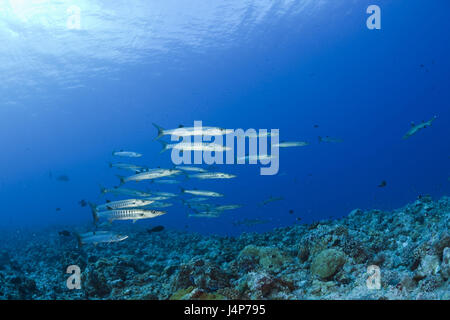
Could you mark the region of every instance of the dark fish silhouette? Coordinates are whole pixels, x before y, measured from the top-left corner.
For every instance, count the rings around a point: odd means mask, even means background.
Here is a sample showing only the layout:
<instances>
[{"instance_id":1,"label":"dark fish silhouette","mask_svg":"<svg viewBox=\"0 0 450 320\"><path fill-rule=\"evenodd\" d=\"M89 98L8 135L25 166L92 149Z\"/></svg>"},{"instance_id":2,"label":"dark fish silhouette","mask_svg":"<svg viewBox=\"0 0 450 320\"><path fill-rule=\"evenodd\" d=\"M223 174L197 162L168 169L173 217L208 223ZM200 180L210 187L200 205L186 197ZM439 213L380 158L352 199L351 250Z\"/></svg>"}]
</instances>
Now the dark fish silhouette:
<instances>
[{"instance_id":1,"label":"dark fish silhouette","mask_svg":"<svg viewBox=\"0 0 450 320\"><path fill-rule=\"evenodd\" d=\"M59 231L58 234L61 236L67 236L65 237L71 236L71 233L70 232L66 230L61 230L63 231Z\"/></svg>"},{"instance_id":2,"label":"dark fish silhouette","mask_svg":"<svg viewBox=\"0 0 450 320\"><path fill-rule=\"evenodd\" d=\"M160 232L164 230L165 229L164 226L160 226L162 225L149 229L147 229L148 234L149 233Z\"/></svg>"},{"instance_id":3,"label":"dark fish silhouette","mask_svg":"<svg viewBox=\"0 0 450 320\"><path fill-rule=\"evenodd\" d=\"M381 188L386 187L387 183L384 179L383 181L377 186Z\"/></svg>"},{"instance_id":4,"label":"dark fish silhouette","mask_svg":"<svg viewBox=\"0 0 450 320\"><path fill-rule=\"evenodd\" d=\"M61 211L61 208L56 208L56 211Z\"/></svg>"},{"instance_id":5,"label":"dark fish silhouette","mask_svg":"<svg viewBox=\"0 0 450 320\"><path fill-rule=\"evenodd\" d=\"M70 180L68 176L66 175L61 175L57 177L57 181L66 182L68 182Z\"/></svg>"},{"instance_id":6,"label":"dark fish silhouette","mask_svg":"<svg viewBox=\"0 0 450 320\"><path fill-rule=\"evenodd\" d=\"M87 204L87 202L83 199L79 201L79 203L81 207L85 207Z\"/></svg>"}]
</instances>

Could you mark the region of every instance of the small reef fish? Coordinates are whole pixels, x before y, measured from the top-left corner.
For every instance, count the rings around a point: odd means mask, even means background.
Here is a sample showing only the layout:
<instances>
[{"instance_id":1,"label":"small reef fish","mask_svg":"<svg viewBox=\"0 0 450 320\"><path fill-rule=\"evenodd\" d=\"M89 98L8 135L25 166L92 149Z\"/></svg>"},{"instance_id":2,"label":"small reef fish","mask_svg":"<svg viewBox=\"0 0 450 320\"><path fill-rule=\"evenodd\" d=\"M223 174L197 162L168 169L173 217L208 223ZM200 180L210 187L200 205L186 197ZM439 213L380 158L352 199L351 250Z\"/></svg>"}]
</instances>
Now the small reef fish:
<instances>
[{"instance_id":1,"label":"small reef fish","mask_svg":"<svg viewBox=\"0 0 450 320\"><path fill-rule=\"evenodd\" d=\"M156 226L150 229L145 230L149 233L161 232L162 231L165 229L164 226L158 225L160 226Z\"/></svg>"},{"instance_id":2,"label":"small reef fish","mask_svg":"<svg viewBox=\"0 0 450 320\"><path fill-rule=\"evenodd\" d=\"M242 220L233 222L233 225L236 226L242 226L240 225L248 226L252 226L256 225L265 224L271 222L270 220L258 219L246 219Z\"/></svg>"},{"instance_id":3,"label":"small reef fish","mask_svg":"<svg viewBox=\"0 0 450 320\"><path fill-rule=\"evenodd\" d=\"M265 200L260 203L260 205L265 205L269 203L277 201L284 200L284 198L282 197L270 197L270 198Z\"/></svg>"},{"instance_id":4,"label":"small reef fish","mask_svg":"<svg viewBox=\"0 0 450 320\"><path fill-rule=\"evenodd\" d=\"M157 136L155 140L160 138L166 135L172 135L181 137L190 136L216 136L229 134L234 132L232 129L225 129L217 127L204 127L206 126L199 127L180 127L176 129L169 129L167 130L157 125L158 124L152 123L158 131Z\"/></svg>"},{"instance_id":5,"label":"small reef fish","mask_svg":"<svg viewBox=\"0 0 450 320\"><path fill-rule=\"evenodd\" d=\"M144 199L126 199L128 200L123 200L108 202L105 204L96 206L93 204L91 204L91 207L94 207L96 211L101 211L117 209L128 208L132 208L145 206L150 204L154 202L155 201Z\"/></svg>"},{"instance_id":6,"label":"small reef fish","mask_svg":"<svg viewBox=\"0 0 450 320\"><path fill-rule=\"evenodd\" d=\"M437 117L438 116L434 116L433 118L428 121L424 121L416 126L414 122L411 122L411 127L409 131L403 136L403 139L407 139L415 134L419 131L425 128L430 127L431 127L433 122Z\"/></svg>"},{"instance_id":7,"label":"small reef fish","mask_svg":"<svg viewBox=\"0 0 450 320\"><path fill-rule=\"evenodd\" d=\"M380 188L386 187L387 183L384 179L378 186Z\"/></svg>"},{"instance_id":8,"label":"small reef fish","mask_svg":"<svg viewBox=\"0 0 450 320\"><path fill-rule=\"evenodd\" d=\"M128 238L128 236L126 235L122 235L118 234L108 231L96 231L92 232L88 232L82 234L74 233L76 237L78 242L78 246L80 247L85 244L91 243L95 245L99 243L108 243L119 242L124 240Z\"/></svg>"},{"instance_id":9,"label":"small reef fish","mask_svg":"<svg viewBox=\"0 0 450 320\"><path fill-rule=\"evenodd\" d=\"M103 218L111 222L115 220L132 220L134 223L138 220L143 219L154 218L166 214L166 211L149 210L143 209L119 209L103 211L98 211L92 208L93 217L95 222L99 221L99 219Z\"/></svg>"},{"instance_id":10,"label":"small reef fish","mask_svg":"<svg viewBox=\"0 0 450 320\"><path fill-rule=\"evenodd\" d=\"M309 143L308 142L300 141L296 141L292 142L281 142L277 144L273 144L272 147L301 147L309 145Z\"/></svg>"},{"instance_id":11,"label":"small reef fish","mask_svg":"<svg viewBox=\"0 0 450 320\"><path fill-rule=\"evenodd\" d=\"M136 152L120 150L121 151L113 151L112 154L113 156L126 157L135 158L142 157L142 154Z\"/></svg>"},{"instance_id":12,"label":"small reef fish","mask_svg":"<svg viewBox=\"0 0 450 320\"><path fill-rule=\"evenodd\" d=\"M189 166L188 166L176 166L175 168L180 170L192 172L205 172L208 171L202 168Z\"/></svg>"},{"instance_id":13,"label":"small reef fish","mask_svg":"<svg viewBox=\"0 0 450 320\"><path fill-rule=\"evenodd\" d=\"M318 139L320 144L321 142L332 143L339 143L343 142L343 140L338 138L328 137L330 136L323 137L319 136Z\"/></svg>"},{"instance_id":14,"label":"small reef fish","mask_svg":"<svg viewBox=\"0 0 450 320\"><path fill-rule=\"evenodd\" d=\"M116 187L108 189L100 186L102 196L103 195L107 193L110 193L118 195L133 196L143 197L147 197L151 196L151 193L140 191L138 190Z\"/></svg>"},{"instance_id":15,"label":"small reef fish","mask_svg":"<svg viewBox=\"0 0 450 320\"><path fill-rule=\"evenodd\" d=\"M191 194L196 196L209 197L223 197L223 194L217 193L217 192L202 190L187 190L183 188L181 188L181 192L184 193Z\"/></svg>"},{"instance_id":16,"label":"small reef fish","mask_svg":"<svg viewBox=\"0 0 450 320\"><path fill-rule=\"evenodd\" d=\"M130 181L135 181L137 182L145 180L158 179L158 178L170 176L180 174L181 172L180 170L170 169L156 169L149 171L140 173L127 177L118 176L120 180L121 184L123 184Z\"/></svg>"},{"instance_id":17,"label":"small reef fish","mask_svg":"<svg viewBox=\"0 0 450 320\"><path fill-rule=\"evenodd\" d=\"M158 141L162 144L162 150L159 152L162 153L167 150L172 149L174 149L182 151L201 151L218 152L222 152L227 151L232 149L229 147L224 146L220 144L212 143L203 143L205 142L197 143L190 143L182 142L173 144L169 144L161 140Z\"/></svg>"},{"instance_id":18,"label":"small reef fish","mask_svg":"<svg viewBox=\"0 0 450 320\"><path fill-rule=\"evenodd\" d=\"M87 204L87 202L83 199L78 202L79 203L81 207L85 207Z\"/></svg>"},{"instance_id":19,"label":"small reef fish","mask_svg":"<svg viewBox=\"0 0 450 320\"><path fill-rule=\"evenodd\" d=\"M189 178L206 179L228 179L235 178L236 176L236 175L224 173L216 172L204 172L206 173L202 173L190 175L188 176Z\"/></svg>"}]
</instances>

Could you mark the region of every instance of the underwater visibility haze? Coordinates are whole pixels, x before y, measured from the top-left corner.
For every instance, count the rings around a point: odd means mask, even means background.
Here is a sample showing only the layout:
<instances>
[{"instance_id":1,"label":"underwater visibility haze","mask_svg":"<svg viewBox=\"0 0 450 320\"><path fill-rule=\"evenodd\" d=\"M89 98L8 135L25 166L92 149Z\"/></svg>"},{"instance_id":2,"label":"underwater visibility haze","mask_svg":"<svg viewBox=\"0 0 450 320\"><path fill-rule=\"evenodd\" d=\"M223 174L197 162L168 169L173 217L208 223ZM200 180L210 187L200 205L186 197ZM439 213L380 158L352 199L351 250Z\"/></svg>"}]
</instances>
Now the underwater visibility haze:
<instances>
[{"instance_id":1,"label":"underwater visibility haze","mask_svg":"<svg viewBox=\"0 0 450 320\"><path fill-rule=\"evenodd\" d=\"M450 198L450 70L447 14L450 4L446 1L343 0L141 1L1 0L0 5L0 204L0 299L436 299L449 299L450 257ZM174 164L174 155L224 151L218 142L236 129L266 129L273 134L257 138L272 144L266 160L278 163L277 174L261 175L262 163L249 164L252 154L242 158L247 164ZM65 271L70 264L79 267L83 278L79 288L69 288ZM366 282L368 265L382 269L381 288L372 289ZM183 137L217 137L197 144L180 144L170 137L177 134ZM201 121L203 129L194 129L195 121Z\"/></svg>"}]
</instances>

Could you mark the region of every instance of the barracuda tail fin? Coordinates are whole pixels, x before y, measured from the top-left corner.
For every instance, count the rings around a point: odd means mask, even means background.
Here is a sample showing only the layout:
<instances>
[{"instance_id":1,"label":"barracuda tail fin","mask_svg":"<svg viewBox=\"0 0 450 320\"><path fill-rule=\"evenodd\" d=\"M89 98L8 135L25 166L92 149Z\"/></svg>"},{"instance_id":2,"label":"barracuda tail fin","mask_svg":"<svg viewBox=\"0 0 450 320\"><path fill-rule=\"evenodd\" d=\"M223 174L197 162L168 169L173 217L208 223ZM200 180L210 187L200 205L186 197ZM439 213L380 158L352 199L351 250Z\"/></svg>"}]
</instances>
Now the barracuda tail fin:
<instances>
[{"instance_id":1,"label":"barracuda tail fin","mask_svg":"<svg viewBox=\"0 0 450 320\"><path fill-rule=\"evenodd\" d=\"M160 138L164 135L164 128L161 127L154 123L153 124L153 125L158 131L157 137L153 140L156 140Z\"/></svg>"},{"instance_id":2,"label":"barracuda tail fin","mask_svg":"<svg viewBox=\"0 0 450 320\"><path fill-rule=\"evenodd\" d=\"M77 240L78 246L78 248L81 248L83 244L82 239L79 233L75 232L72 233L75 235L75 236Z\"/></svg>"},{"instance_id":3,"label":"barracuda tail fin","mask_svg":"<svg viewBox=\"0 0 450 320\"><path fill-rule=\"evenodd\" d=\"M126 180L125 182L125 177L120 175L116 175L116 177L118 177L120 181L120 185L121 185L125 184Z\"/></svg>"},{"instance_id":4,"label":"barracuda tail fin","mask_svg":"<svg viewBox=\"0 0 450 320\"><path fill-rule=\"evenodd\" d=\"M319 143L323 142L323 138L320 136L318 136L318 139Z\"/></svg>"},{"instance_id":5,"label":"barracuda tail fin","mask_svg":"<svg viewBox=\"0 0 450 320\"><path fill-rule=\"evenodd\" d=\"M105 188L101 185L99 185L100 189L101 196L102 195L103 195L107 193L107 189Z\"/></svg>"},{"instance_id":6,"label":"barracuda tail fin","mask_svg":"<svg viewBox=\"0 0 450 320\"><path fill-rule=\"evenodd\" d=\"M160 142L162 146L162 148L160 152L161 153L162 153L169 149L168 144L168 143L162 140L158 140L158 142Z\"/></svg>"},{"instance_id":7,"label":"barracuda tail fin","mask_svg":"<svg viewBox=\"0 0 450 320\"><path fill-rule=\"evenodd\" d=\"M185 189L182 187L180 187L180 191L181 193L185 193Z\"/></svg>"},{"instance_id":8,"label":"barracuda tail fin","mask_svg":"<svg viewBox=\"0 0 450 320\"><path fill-rule=\"evenodd\" d=\"M98 221L100 219L98 218L96 205L92 203L89 203L89 205L90 205L93 217L94 223L95 225Z\"/></svg>"}]
</instances>

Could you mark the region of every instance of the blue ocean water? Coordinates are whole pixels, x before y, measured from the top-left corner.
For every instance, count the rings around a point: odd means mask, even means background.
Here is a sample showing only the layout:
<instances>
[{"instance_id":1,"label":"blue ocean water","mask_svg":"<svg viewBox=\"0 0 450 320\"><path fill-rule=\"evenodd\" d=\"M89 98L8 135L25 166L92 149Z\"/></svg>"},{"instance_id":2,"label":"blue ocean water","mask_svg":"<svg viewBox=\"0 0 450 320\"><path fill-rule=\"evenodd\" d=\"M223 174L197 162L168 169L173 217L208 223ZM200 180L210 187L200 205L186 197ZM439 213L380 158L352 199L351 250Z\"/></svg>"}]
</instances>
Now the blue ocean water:
<instances>
[{"instance_id":1,"label":"blue ocean water","mask_svg":"<svg viewBox=\"0 0 450 320\"><path fill-rule=\"evenodd\" d=\"M193 125L195 120L202 120L204 125L231 128L280 129L280 140L310 142L306 147L280 149L280 174L273 176L260 176L258 166L220 166L220 171L236 174L238 178L221 181L183 180L183 186L225 193L219 204L240 204L244 206L214 219L187 218L187 209L178 202L167 209L168 214L138 224L207 233L234 235L246 231L262 231L289 225L345 216L354 208L391 210L414 200L418 195L431 194L434 198L449 194L450 72L447 13L448 1L325 1L163 1L83 1L5 0L0 2L0 145L1 149L0 166L0 224L2 229L11 230L57 226L68 228L93 221L90 209L79 205L80 200L97 203L113 198L100 196L99 185L111 187L119 184L116 174L125 174L108 166L109 162L129 160L113 158L112 151L123 149L143 153L144 157L130 161L151 167L171 167L170 152L160 154L161 145L154 141L157 132L152 123L168 128ZM381 6L381 30L369 30L366 25L368 5ZM410 128L410 122L426 121L437 115L434 125L405 140L401 138ZM179 193L178 186L155 185L142 182L129 187ZM271 220L267 223L249 227L232 224L243 219ZM81 28L69 28L67 24L78 7ZM318 136L329 136L342 139L342 143L319 143ZM257 204L273 196L285 199L262 206ZM58 181L63 174L70 181ZM377 187L386 180L386 188Z\"/></svg>"}]
</instances>

